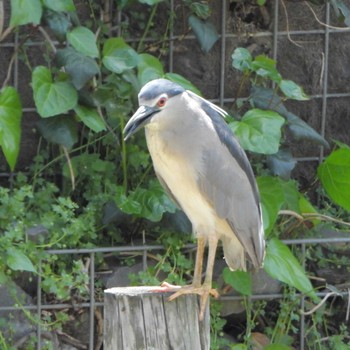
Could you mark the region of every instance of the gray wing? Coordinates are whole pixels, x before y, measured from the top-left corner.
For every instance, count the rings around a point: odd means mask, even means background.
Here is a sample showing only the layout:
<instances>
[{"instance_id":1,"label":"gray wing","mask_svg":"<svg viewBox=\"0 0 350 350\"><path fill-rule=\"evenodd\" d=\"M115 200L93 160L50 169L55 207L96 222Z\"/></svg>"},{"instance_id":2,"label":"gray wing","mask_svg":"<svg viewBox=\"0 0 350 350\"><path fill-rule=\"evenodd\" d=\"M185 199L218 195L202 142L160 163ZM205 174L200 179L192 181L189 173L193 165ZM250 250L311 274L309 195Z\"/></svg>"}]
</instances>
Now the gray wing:
<instances>
[{"instance_id":1,"label":"gray wing","mask_svg":"<svg viewBox=\"0 0 350 350\"><path fill-rule=\"evenodd\" d=\"M241 243L253 263L255 267L261 266L264 255L264 246L263 229L259 195L254 175L246 155L217 109L219 107L213 108L211 103L201 99L201 106L213 123L215 129L208 129L208 133L212 133L212 137L208 137L207 147L203 152L203 170L201 174L198 174L198 184L201 189L220 217L226 219L232 230Z\"/></svg>"}]
</instances>

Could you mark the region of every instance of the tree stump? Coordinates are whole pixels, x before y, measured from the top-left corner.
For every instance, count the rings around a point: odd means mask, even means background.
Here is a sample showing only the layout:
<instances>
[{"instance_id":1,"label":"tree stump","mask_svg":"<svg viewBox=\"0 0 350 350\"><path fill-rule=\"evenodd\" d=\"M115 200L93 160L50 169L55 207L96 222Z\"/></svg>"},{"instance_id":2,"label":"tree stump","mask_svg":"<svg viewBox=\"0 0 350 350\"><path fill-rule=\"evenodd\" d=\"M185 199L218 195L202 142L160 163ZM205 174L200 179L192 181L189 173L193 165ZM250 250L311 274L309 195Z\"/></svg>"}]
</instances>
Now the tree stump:
<instances>
[{"instance_id":1,"label":"tree stump","mask_svg":"<svg viewBox=\"0 0 350 350\"><path fill-rule=\"evenodd\" d=\"M210 346L210 340L209 307L207 307L203 321L199 321L199 300L197 295L184 295L177 298L173 301L166 300L173 293L155 292L160 287L123 287L121 288L111 288L104 291L104 349L109 350L192 350L208 350Z\"/></svg>"}]
</instances>

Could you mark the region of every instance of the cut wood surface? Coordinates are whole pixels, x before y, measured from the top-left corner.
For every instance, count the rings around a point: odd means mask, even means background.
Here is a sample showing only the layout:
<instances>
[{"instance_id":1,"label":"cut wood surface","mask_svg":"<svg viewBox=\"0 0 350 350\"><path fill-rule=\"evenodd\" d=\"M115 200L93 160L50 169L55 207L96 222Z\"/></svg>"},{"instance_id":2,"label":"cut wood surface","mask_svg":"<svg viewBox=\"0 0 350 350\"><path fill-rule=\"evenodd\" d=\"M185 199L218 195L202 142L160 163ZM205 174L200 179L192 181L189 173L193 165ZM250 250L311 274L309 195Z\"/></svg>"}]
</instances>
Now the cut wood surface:
<instances>
[{"instance_id":1,"label":"cut wood surface","mask_svg":"<svg viewBox=\"0 0 350 350\"><path fill-rule=\"evenodd\" d=\"M156 292L159 287L125 287L121 288L111 288L104 291L104 349L111 350L208 350L210 346L210 337L209 310L208 306L203 321L199 321L199 301L197 295L183 295L171 302L166 299L173 293Z\"/></svg>"}]
</instances>

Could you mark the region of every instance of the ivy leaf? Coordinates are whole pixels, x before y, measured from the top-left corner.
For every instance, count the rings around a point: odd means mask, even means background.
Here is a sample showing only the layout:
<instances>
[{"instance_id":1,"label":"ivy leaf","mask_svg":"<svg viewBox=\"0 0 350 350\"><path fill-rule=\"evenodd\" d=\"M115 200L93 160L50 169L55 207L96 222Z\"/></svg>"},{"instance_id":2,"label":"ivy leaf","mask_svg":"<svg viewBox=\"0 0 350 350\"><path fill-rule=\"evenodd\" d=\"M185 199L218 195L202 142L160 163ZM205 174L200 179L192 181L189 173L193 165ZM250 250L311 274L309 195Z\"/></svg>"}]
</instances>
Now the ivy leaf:
<instances>
[{"instance_id":1,"label":"ivy leaf","mask_svg":"<svg viewBox=\"0 0 350 350\"><path fill-rule=\"evenodd\" d=\"M177 210L175 206L168 197L159 183L155 182L150 185L149 189L142 188L140 187L133 191L127 196L120 190L116 198L116 203L121 210L125 213L135 215L139 217L145 218L153 222L157 222L160 221L164 213L167 212L173 213Z\"/></svg>"},{"instance_id":2,"label":"ivy leaf","mask_svg":"<svg viewBox=\"0 0 350 350\"><path fill-rule=\"evenodd\" d=\"M211 10L208 4L209 3L204 3L195 1L190 3L190 9L195 15L204 20L208 18L210 16L211 12Z\"/></svg>"},{"instance_id":3,"label":"ivy leaf","mask_svg":"<svg viewBox=\"0 0 350 350\"><path fill-rule=\"evenodd\" d=\"M95 109L90 108L83 106L77 105L74 109L78 116L81 121L92 130L95 132L99 132L107 129L103 121L100 116Z\"/></svg>"},{"instance_id":4,"label":"ivy leaf","mask_svg":"<svg viewBox=\"0 0 350 350\"><path fill-rule=\"evenodd\" d=\"M244 295L251 295L252 293L252 283L251 276L249 272L237 270L238 271L231 271L229 268L225 267L223 271L223 278L225 282L226 283L233 287L235 290Z\"/></svg>"},{"instance_id":5,"label":"ivy leaf","mask_svg":"<svg viewBox=\"0 0 350 350\"><path fill-rule=\"evenodd\" d=\"M286 181L279 178L278 178L284 197L284 203L283 208L286 209L294 211L300 214L299 199L300 194L297 187L297 183L293 180Z\"/></svg>"},{"instance_id":6,"label":"ivy leaf","mask_svg":"<svg viewBox=\"0 0 350 350\"><path fill-rule=\"evenodd\" d=\"M32 23L36 25L40 24L42 13L42 6L40 0L11 0L11 10L10 27Z\"/></svg>"},{"instance_id":7,"label":"ivy leaf","mask_svg":"<svg viewBox=\"0 0 350 350\"><path fill-rule=\"evenodd\" d=\"M282 78L276 67L276 61L264 55L260 55L255 58L256 59L252 62L251 67L255 72L258 75L264 77L268 77L272 80L278 83L282 80Z\"/></svg>"},{"instance_id":8,"label":"ivy leaf","mask_svg":"<svg viewBox=\"0 0 350 350\"><path fill-rule=\"evenodd\" d=\"M318 214L317 210L314 207L310 202L304 195L300 194L299 197L298 203L299 207L299 211L301 214L310 213ZM313 219L309 219L312 223L315 226L319 224L320 224L321 221L319 219L315 218Z\"/></svg>"},{"instance_id":9,"label":"ivy leaf","mask_svg":"<svg viewBox=\"0 0 350 350\"><path fill-rule=\"evenodd\" d=\"M287 126L291 133L294 137L296 140L303 139L310 140L322 145L327 148L329 148L329 144L328 143L324 138L305 122L300 118L294 114L290 112L287 112L285 116L288 122Z\"/></svg>"},{"instance_id":10,"label":"ivy leaf","mask_svg":"<svg viewBox=\"0 0 350 350\"><path fill-rule=\"evenodd\" d=\"M174 73L167 73L164 75L164 79L165 78L180 85L187 90L189 90L195 93L200 96L201 96L201 94L200 90L196 87L188 80L182 76L178 74Z\"/></svg>"},{"instance_id":11,"label":"ivy leaf","mask_svg":"<svg viewBox=\"0 0 350 350\"><path fill-rule=\"evenodd\" d=\"M76 10L74 4L73 0L59 0L61 1L53 0L42 0L44 6L54 11L59 12L72 12Z\"/></svg>"},{"instance_id":12,"label":"ivy leaf","mask_svg":"<svg viewBox=\"0 0 350 350\"><path fill-rule=\"evenodd\" d=\"M338 18L342 18L346 26L350 27L350 11L348 5L343 2L345 1L339 0L333 0L335 1L331 1L331 3L335 11ZM341 16L340 14L341 11Z\"/></svg>"},{"instance_id":13,"label":"ivy leaf","mask_svg":"<svg viewBox=\"0 0 350 350\"><path fill-rule=\"evenodd\" d=\"M112 72L120 74L127 70L131 69L137 66L138 62L138 55L135 50L125 43L125 41L121 38L111 38L106 40L103 49L103 57L102 61L105 67Z\"/></svg>"},{"instance_id":14,"label":"ivy leaf","mask_svg":"<svg viewBox=\"0 0 350 350\"><path fill-rule=\"evenodd\" d=\"M90 57L88 57L83 54L76 51L72 48L68 47L68 48L57 50L56 58L58 66L64 66L67 72L70 76L73 84L76 89L80 90L89 80L100 72L99 68L95 60Z\"/></svg>"},{"instance_id":15,"label":"ivy leaf","mask_svg":"<svg viewBox=\"0 0 350 350\"><path fill-rule=\"evenodd\" d=\"M199 19L196 15L191 15L188 19L189 26L191 27L200 45L201 49L204 53L208 53L213 46L219 38L218 34L215 27L211 22L204 20Z\"/></svg>"},{"instance_id":16,"label":"ivy leaf","mask_svg":"<svg viewBox=\"0 0 350 350\"><path fill-rule=\"evenodd\" d=\"M117 192L115 198L116 205L125 213L128 214L138 215L141 213L142 209L141 204L130 196L127 197L124 192L124 188L120 185L117 189Z\"/></svg>"},{"instance_id":17,"label":"ivy leaf","mask_svg":"<svg viewBox=\"0 0 350 350\"><path fill-rule=\"evenodd\" d=\"M45 139L49 142L63 146L67 148L67 149L71 149L78 140L77 127L77 123L72 117L68 116L58 116L54 118L42 119L38 122L38 128L41 133Z\"/></svg>"},{"instance_id":18,"label":"ivy leaf","mask_svg":"<svg viewBox=\"0 0 350 350\"><path fill-rule=\"evenodd\" d=\"M85 27L81 26L75 28L71 31L67 33L67 39L70 44L79 52L85 55L90 57L95 58L99 56L99 52L96 43L96 38L93 32Z\"/></svg>"},{"instance_id":19,"label":"ivy leaf","mask_svg":"<svg viewBox=\"0 0 350 350\"><path fill-rule=\"evenodd\" d=\"M36 270L30 259L20 250L13 247L11 247L7 249L7 257L6 262L9 268L16 271L18 270L23 271L28 271L36 273Z\"/></svg>"},{"instance_id":20,"label":"ivy leaf","mask_svg":"<svg viewBox=\"0 0 350 350\"><path fill-rule=\"evenodd\" d=\"M287 126L294 138L298 140L303 139L309 140L317 143L329 148L329 144L324 138L305 122L297 116L286 109L280 96L277 95L274 90L267 88L254 86L252 89L251 97L253 102L256 107L266 110L267 109L272 110L278 113L282 116L288 121Z\"/></svg>"},{"instance_id":21,"label":"ivy leaf","mask_svg":"<svg viewBox=\"0 0 350 350\"><path fill-rule=\"evenodd\" d=\"M34 93L34 100L39 113L44 118L64 113L76 106L78 97L77 92L72 85L72 84L66 81L61 81L53 82L52 76L50 70L43 66L37 66L34 70L32 76L32 85Z\"/></svg>"},{"instance_id":22,"label":"ivy leaf","mask_svg":"<svg viewBox=\"0 0 350 350\"><path fill-rule=\"evenodd\" d=\"M257 182L261 198L264 227L266 235L270 233L276 221L279 211L283 208L295 211L295 212L300 213L300 208L299 203L300 193L297 188L296 182L291 180L286 181L278 177L266 176L257 177Z\"/></svg>"},{"instance_id":23,"label":"ivy leaf","mask_svg":"<svg viewBox=\"0 0 350 350\"><path fill-rule=\"evenodd\" d=\"M21 128L22 108L19 96L16 90L12 87L6 87L0 91L0 145L5 156L6 160L10 167L11 171L13 171L16 164L20 148Z\"/></svg>"},{"instance_id":24,"label":"ivy leaf","mask_svg":"<svg viewBox=\"0 0 350 350\"><path fill-rule=\"evenodd\" d=\"M322 164L318 167L317 174L322 184L332 201L350 212L350 149L346 148L341 148L334 151L326 158Z\"/></svg>"},{"instance_id":25,"label":"ivy leaf","mask_svg":"<svg viewBox=\"0 0 350 350\"><path fill-rule=\"evenodd\" d=\"M257 153L268 154L275 154L278 150L281 137L281 128L284 123L284 119L277 113L272 111L266 111L259 109L251 109L242 117L241 121L234 121L229 124L233 132L239 140L243 148Z\"/></svg>"},{"instance_id":26,"label":"ivy leaf","mask_svg":"<svg viewBox=\"0 0 350 350\"><path fill-rule=\"evenodd\" d=\"M133 199L140 203L142 209L139 215L153 222L159 222L165 212L175 213L176 207L166 194L161 186L158 182L155 182L147 189L138 188L133 195Z\"/></svg>"},{"instance_id":27,"label":"ivy leaf","mask_svg":"<svg viewBox=\"0 0 350 350\"><path fill-rule=\"evenodd\" d=\"M290 98L290 99L303 101L304 100L309 100L309 98L304 92L302 88L294 82L290 80L284 80L284 79L279 83L279 87L286 97Z\"/></svg>"},{"instance_id":28,"label":"ivy leaf","mask_svg":"<svg viewBox=\"0 0 350 350\"><path fill-rule=\"evenodd\" d=\"M262 208L263 218L264 227L266 236L270 233L276 221L279 211L284 203L285 199L284 193L280 183L279 178L270 176L263 176L257 178L257 182L260 194Z\"/></svg>"},{"instance_id":29,"label":"ivy leaf","mask_svg":"<svg viewBox=\"0 0 350 350\"><path fill-rule=\"evenodd\" d=\"M43 18L46 23L53 32L58 40L61 42L65 41L67 33L72 24L70 18L66 13L62 12L58 12L47 9L44 14Z\"/></svg>"},{"instance_id":30,"label":"ivy leaf","mask_svg":"<svg viewBox=\"0 0 350 350\"><path fill-rule=\"evenodd\" d=\"M307 277L303 268L287 246L279 240L274 238L269 241L267 246L266 255L264 263L264 270L272 277L293 287L315 299L317 298L313 290L313 287Z\"/></svg>"},{"instance_id":31,"label":"ivy leaf","mask_svg":"<svg viewBox=\"0 0 350 350\"><path fill-rule=\"evenodd\" d=\"M150 6L156 5L157 4L165 0L139 0L137 1L143 4L146 4Z\"/></svg>"},{"instance_id":32,"label":"ivy leaf","mask_svg":"<svg viewBox=\"0 0 350 350\"><path fill-rule=\"evenodd\" d=\"M277 175L286 180L290 178L291 172L294 168L296 164L296 160L293 157L290 151L291 150L281 149L277 152L278 153L268 156L267 160L267 164L269 168L273 173L275 175Z\"/></svg>"},{"instance_id":33,"label":"ivy leaf","mask_svg":"<svg viewBox=\"0 0 350 350\"><path fill-rule=\"evenodd\" d=\"M231 57L232 59L232 67L236 69L243 72L251 70L252 60L253 62L252 57L250 53L247 49L243 48L236 48L233 53Z\"/></svg>"},{"instance_id":34,"label":"ivy leaf","mask_svg":"<svg viewBox=\"0 0 350 350\"><path fill-rule=\"evenodd\" d=\"M163 66L161 62L155 57L151 55L147 54L140 54L139 56L139 60L137 68L138 68L138 79L141 86L145 85L148 82L154 79L160 78L165 75L164 74Z\"/></svg>"}]
</instances>

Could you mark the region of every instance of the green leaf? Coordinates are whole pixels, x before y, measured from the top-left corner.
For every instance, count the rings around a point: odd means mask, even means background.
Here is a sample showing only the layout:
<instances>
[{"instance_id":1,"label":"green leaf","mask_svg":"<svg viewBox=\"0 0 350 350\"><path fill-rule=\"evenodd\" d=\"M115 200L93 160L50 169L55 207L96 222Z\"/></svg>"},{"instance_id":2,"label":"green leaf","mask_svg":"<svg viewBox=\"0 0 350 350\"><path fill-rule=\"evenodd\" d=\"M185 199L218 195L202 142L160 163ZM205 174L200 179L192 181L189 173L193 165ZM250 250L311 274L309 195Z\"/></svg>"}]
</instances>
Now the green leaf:
<instances>
[{"instance_id":1,"label":"green leaf","mask_svg":"<svg viewBox=\"0 0 350 350\"><path fill-rule=\"evenodd\" d=\"M137 66L138 62L138 55L135 50L125 43L124 39L120 38L111 38L106 40L103 49L103 59L102 61L105 67L112 72L120 74L127 70L131 69Z\"/></svg>"},{"instance_id":2,"label":"green leaf","mask_svg":"<svg viewBox=\"0 0 350 350\"><path fill-rule=\"evenodd\" d=\"M333 141L339 148L343 148L348 149L350 150L350 146L338 140L333 140Z\"/></svg>"},{"instance_id":3,"label":"green leaf","mask_svg":"<svg viewBox=\"0 0 350 350\"><path fill-rule=\"evenodd\" d=\"M334 151L326 158L322 164L318 167L317 174L324 188L331 199L335 203L347 210L350 211L350 149L345 148L341 148Z\"/></svg>"},{"instance_id":4,"label":"green leaf","mask_svg":"<svg viewBox=\"0 0 350 350\"><path fill-rule=\"evenodd\" d=\"M294 168L296 164L296 162L291 153L290 150L280 149L277 153L272 155L268 156L267 160L267 164L270 170L272 171L274 175L277 175L286 180L290 178L291 172Z\"/></svg>"},{"instance_id":5,"label":"green leaf","mask_svg":"<svg viewBox=\"0 0 350 350\"><path fill-rule=\"evenodd\" d=\"M32 23L36 25L40 24L42 13L42 6L40 0L11 0L11 10L10 27Z\"/></svg>"},{"instance_id":6,"label":"green leaf","mask_svg":"<svg viewBox=\"0 0 350 350\"><path fill-rule=\"evenodd\" d=\"M251 109L242 117L241 121L235 121L229 124L233 132L239 140L241 145L244 149L263 154L275 154L278 150L281 137L281 128L284 123L284 119L277 113L272 111L266 111L258 109Z\"/></svg>"},{"instance_id":7,"label":"green leaf","mask_svg":"<svg viewBox=\"0 0 350 350\"><path fill-rule=\"evenodd\" d=\"M232 67L243 72L251 70L252 58L252 57L250 53L247 49L243 48L236 48L233 53L231 57L232 59Z\"/></svg>"},{"instance_id":8,"label":"green leaf","mask_svg":"<svg viewBox=\"0 0 350 350\"><path fill-rule=\"evenodd\" d=\"M117 189L117 192L115 197L115 201L117 205L124 213L129 214L138 215L141 213L142 209L141 205L138 201L134 200L131 196L127 197L124 192L124 188L120 185Z\"/></svg>"},{"instance_id":9,"label":"green leaf","mask_svg":"<svg viewBox=\"0 0 350 350\"><path fill-rule=\"evenodd\" d=\"M149 189L145 189L139 188L134 193L132 197L140 203L142 208L140 216L145 218L151 221L156 222L160 221L164 213L167 212L174 213L176 209L175 205L169 198L161 186L158 182L154 182L154 183L150 185Z\"/></svg>"},{"instance_id":10,"label":"green leaf","mask_svg":"<svg viewBox=\"0 0 350 350\"><path fill-rule=\"evenodd\" d=\"M316 298L313 288L302 267L298 261L287 246L275 237L268 242L267 247L264 265L264 269L270 276L291 286L308 295L313 298Z\"/></svg>"},{"instance_id":11,"label":"green leaf","mask_svg":"<svg viewBox=\"0 0 350 350\"><path fill-rule=\"evenodd\" d=\"M94 59L76 51L72 48L68 47L68 48L57 50L56 56L57 64L65 67L66 71L70 76L73 84L76 89L80 90L91 78L100 73L99 67Z\"/></svg>"},{"instance_id":12,"label":"green leaf","mask_svg":"<svg viewBox=\"0 0 350 350\"><path fill-rule=\"evenodd\" d=\"M303 214L306 213L313 213L317 214L318 213L317 211L310 202L304 195L300 194L299 193L299 198L298 202L299 208L299 213ZM319 224L320 224L321 221L319 219L315 218L316 219L309 219L312 223L315 226Z\"/></svg>"},{"instance_id":13,"label":"green leaf","mask_svg":"<svg viewBox=\"0 0 350 350\"><path fill-rule=\"evenodd\" d=\"M246 344L240 343L242 344L236 344L232 346L231 350L248 350L248 348Z\"/></svg>"},{"instance_id":14,"label":"green leaf","mask_svg":"<svg viewBox=\"0 0 350 350\"><path fill-rule=\"evenodd\" d=\"M299 196L300 194L297 187L297 183L296 182L292 180L286 181L279 179L280 185L284 195L284 203L283 208L286 209L294 211L300 214L300 210L298 202L299 202Z\"/></svg>"},{"instance_id":15,"label":"green leaf","mask_svg":"<svg viewBox=\"0 0 350 350\"><path fill-rule=\"evenodd\" d=\"M189 26L191 27L200 45L201 49L204 53L208 53L213 46L219 38L219 36L214 25L211 22L203 20L194 15L190 15L188 19Z\"/></svg>"},{"instance_id":16,"label":"green leaf","mask_svg":"<svg viewBox=\"0 0 350 350\"><path fill-rule=\"evenodd\" d=\"M123 192L119 192L116 198L116 203L121 210L126 213L135 215L139 217L145 218L151 221L156 222L160 221L164 213L167 212L174 213L176 209L175 205L173 204L165 193L163 189L158 182L153 182L148 189L143 188L139 187L134 191L130 192L127 197Z\"/></svg>"},{"instance_id":17,"label":"green leaf","mask_svg":"<svg viewBox=\"0 0 350 350\"><path fill-rule=\"evenodd\" d=\"M95 58L99 56L99 52L96 43L96 38L93 32L85 27L81 26L75 28L67 34L67 39L70 44L79 52L85 55L90 57Z\"/></svg>"},{"instance_id":18,"label":"green leaf","mask_svg":"<svg viewBox=\"0 0 350 350\"><path fill-rule=\"evenodd\" d=\"M257 182L260 194L262 208L263 218L264 227L266 236L270 233L277 219L278 213L285 201L285 197L279 178L275 177L267 176L257 177Z\"/></svg>"},{"instance_id":19,"label":"green leaf","mask_svg":"<svg viewBox=\"0 0 350 350\"><path fill-rule=\"evenodd\" d=\"M75 107L78 97L77 92L70 82L64 81L53 82L50 70L43 66L37 66L34 70L32 76L32 85L34 93L34 100L39 114L45 118L64 113Z\"/></svg>"},{"instance_id":20,"label":"green leaf","mask_svg":"<svg viewBox=\"0 0 350 350\"><path fill-rule=\"evenodd\" d=\"M41 119L38 123L38 128L41 133L45 139L49 142L63 146L67 148L67 149L71 149L78 140L77 127L77 123L72 117L68 116L57 116L57 117L46 119Z\"/></svg>"},{"instance_id":21,"label":"green leaf","mask_svg":"<svg viewBox=\"0 0 350 350\"><path fill-rule=\"evenodd\" d=\"M5 156L6 160L12 172L14 170L17 160L20 148L21 129L22 109L20 98L16 90L12 87L6 87L0 91L0 145Z\"/></svg>"},{"instance_id":22,"label":"green leaf","mask_svg":"<svg viewBox=\"0 0 350 350\"><path fill-rule=\"evenodd\" d=\"M282 208L291 210L300 213L300 208L299 204L300 192L298 191L296 182L291 180L286 181L278 177L266 176L257 177L257 182L261 198L262 209L264 226L266 235L270 233L276 221L279 212Z\"/></svg>"},{"instance_id":23,"label":"green leaf","mask_svg":"<svg viewBox=\"0 0 350 350\"><path fill-rule=\"evenodd\" d=\"M6 262L9 268L16 271L25 271L36 272L36 270L31 261L22 251L13 247L9 247L6 252L7 256Z\"/></svg>"},{"instance_id":24,"label":"green leaf","mask_svg":"<svg viewBox=\"0 0 350 350\"><path fill-rule=\"evenodd\" d=\"M45 10L43 18L46 23L53 32L58 40L61 42L65 41L66 37L66 35L72 24L70 18L66 13L53 11L46 9L48 10Z\"/></svg>"},{"instance_id":25,"label":"green leaf","mask_svg":"<svg viewBox=\"0 0 350 350\"><path fill-rule=\"evenodd\" d=\"M329 144L324 138L305 122L294 114L288 111L284 105L282 99L276 94L274 90L267 88L254 86L252 89L251 97L254 104L257 107L265 110L266 109L272 110L278 113L285 118L288 122L287 126L293 136L296 140L303 139L309 140L317 143L329 148Z\"/></svg>"},{"instance_id":26,"label":"green leaf","mask_svg":"<svg viewBox=\"0 0 350 350\"><path fill-rule=\"evenodd\" d=\"M223 278L225 282L226 283L233 287L235 290L244 295L251 295L252 293L252 283L251 276L249 272L237 270L238 271L231 271L229 268L225 267L223 271Z\"/></svg>"},{"instance_id":27,"label":"green leaf","mask_svg":"<svg viewBox=\"0 0 350 350\"><path fill-rule=\"evenodd\" d=\"M303 101L304 100L309 100L309 98L304 92L302 88L294 82L290 80L285 80L283 79L279 84L279 86L281 90L284 94L287 97L291 99Z\"/></svg>"},{"instance_id":28,"label":"green leaf","mask_svg":"<svg viewBox=\"0 0 350 350\"><path fill-rule=\"evenodd\" d=\"M272 344L270 344L264 347L263 350L292 350L292 348L284 344L276 343Z\"/></svg>"},{"instance_id":29,"label":"green leaf","mask_svg":"<svg viewBox=\"0 0 350 350\"><path fill-rule=\"evenodd\" d=\"M42 0L44 6L54 11L61 12L72 12L76 10L74 4L73 0L58 0L60 1L54 0Z\"/></svg>"},{"instance_id":30,"label":"green leaf","mask_svg":"<svg viewBox=\"0 0 350 350\"><path fill-rule=\"evenodd\" d=\"M196 87L188 80L182 76L178 74L174 73L167 73L164 75L164 79L165 78L180 85L187 90L189 90L195 93L200 96L201 96L201 94L200 90Z\"/></svg>"},{"instance_id":31,"label":"green leaf","mask_svg":"<svg viewBox=\"0 0 350 350\"><path fill-rule=\"evenodd\" d=\"M264 55L260 55L255 58L256 59L252 62L251 67L255 72L258 75L262 77L267 77L274 81L278 83L280 82L282 78L276 67L276 61Z\"/></svg>"},{"instance_id":32,"label":"green leaf","mask_svg":"<svg viewBox=\"0 0 350 350\"><path fill-rule=\"evenodd\" d=\"M160 78L164 75L163 66L161 62L155 57L151 55L147 54L140 54L139 56L139 60L137 68L138 68L138 79L141 86L145 85L148 82L155 79Z\"/></svg>"},{"instance_id":33,"label":"green leaf","mask_svg":"<svg viewBox=\"0 0 350 350\"><path fill-rule=\"evenodd\" d=\"M287 126L291 133L294 137L296 140L303 139L310 140L322 145L327 148L329 148L329 145L327 141L317 132L305 122L300 118L294 114L290 112L288 112L285 116L288 122Z\"/></svg>"},{"instance_id":34,"label":"green leaf","mask_svg":"<svg viewBox=\"0 0 350 350\"><path fill-rule=\"evenodd\" d=\"M156 5L157 4L165 0L138 0L138 2L149 5L150 6Z\"/></svg>"},{"instance_id":35,"label":"green leaf","mask_svg":"<svg viewBox=\"0 0 350 350\"><path fill-rule=\"evenodd\" d=\"M90 108L83 106L77 105L74 109L78 116L81 121L92 130L95 132L99 132L107 129L104 122L100 116L95 109Z\"/></svg>"},{"instance_id":36,"label":"green leaf","mask_svg":"<svg viewBox=\"0 0 350 350\"><path fill-rule=\"evenodd\" d=\"M190 8L193 13L198 17L204 20L205 20L210 16L211 12L211 10L207 2L205 3L195 1L190 3Z\"/></svg>"},{"instance_id":37,"label":"green leaf","mask_svg":"<svg viewBox=\"0 0 350 350\"><path fill-rule=\"evenodd\" d=\"M342 0L332 0L331 3L333 7L336 11L335 11L338 18L343 20L345 25L349 27L350 27L350 14L349 5L343 2L345 1ZM341 12L341 16L339 12L339 10Z\"/></svg>"}]
</instances>

